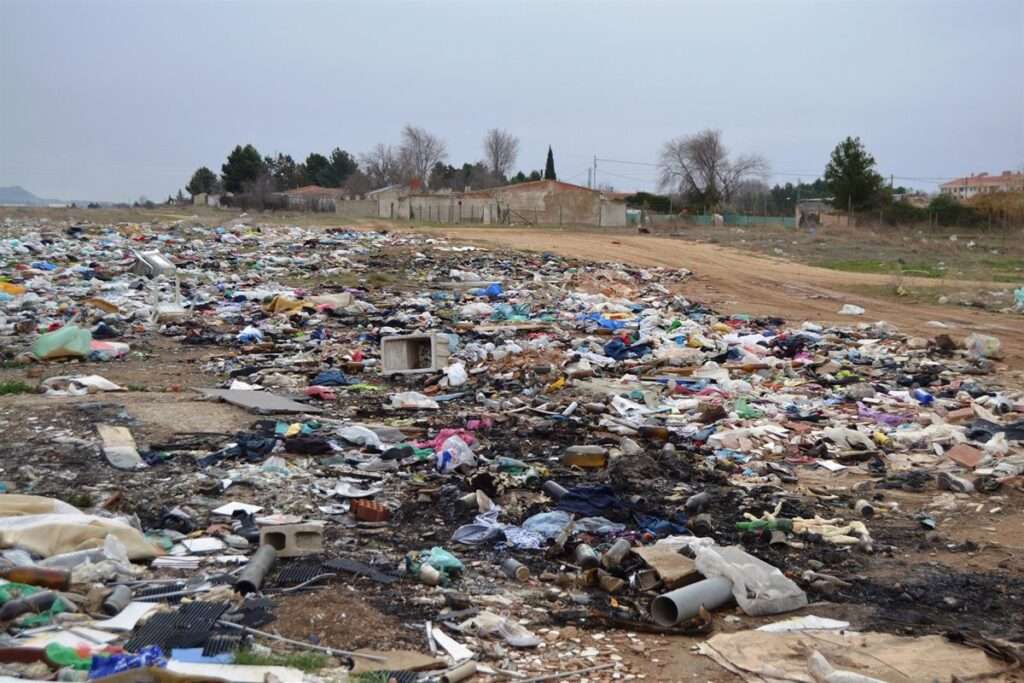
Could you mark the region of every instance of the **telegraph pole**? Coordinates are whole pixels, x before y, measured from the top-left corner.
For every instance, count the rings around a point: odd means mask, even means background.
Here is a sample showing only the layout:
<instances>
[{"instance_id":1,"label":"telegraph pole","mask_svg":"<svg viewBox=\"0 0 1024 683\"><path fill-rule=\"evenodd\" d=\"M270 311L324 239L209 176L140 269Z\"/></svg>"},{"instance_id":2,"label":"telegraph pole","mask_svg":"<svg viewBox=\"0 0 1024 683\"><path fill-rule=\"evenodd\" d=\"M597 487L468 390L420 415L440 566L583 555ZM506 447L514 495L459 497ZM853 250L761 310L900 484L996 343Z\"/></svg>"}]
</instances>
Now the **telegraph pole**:
<instances>
[{"instance_id":1,"label":"telegraph pole","mask_svg":"<svg viewBox=\"0 0 1024 683\"><path fill-rule=\"evenodd\" d=\"M592 176L593 180L593 184L592 189L597 189L598 184L597 177L597 158L595 153L593 160L593 174Z\"/></svg>"}]
</instances>

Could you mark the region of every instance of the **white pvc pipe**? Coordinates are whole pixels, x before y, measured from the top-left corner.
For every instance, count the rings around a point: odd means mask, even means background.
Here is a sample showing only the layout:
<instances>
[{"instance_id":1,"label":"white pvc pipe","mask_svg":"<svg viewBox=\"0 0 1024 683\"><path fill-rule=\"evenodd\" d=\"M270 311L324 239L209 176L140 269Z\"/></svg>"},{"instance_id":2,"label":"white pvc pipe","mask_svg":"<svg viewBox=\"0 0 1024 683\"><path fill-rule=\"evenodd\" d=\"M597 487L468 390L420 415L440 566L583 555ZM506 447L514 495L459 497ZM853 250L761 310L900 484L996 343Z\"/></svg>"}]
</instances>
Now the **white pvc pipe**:
<instances>
[{"instance_id":1,"label":"white pvc pipe","mask_svg":"<svg viewBox=\"0 0 1024 683\"><path fill-rule=\"evenodd\" d=\"M723 576L704 580L664 594L655 598L651 605L651 616L658 625L668 627L697 616L701 606L708 610L713 610L730 602L733 598L731 581Z\"/></svg>"}]
</instances>

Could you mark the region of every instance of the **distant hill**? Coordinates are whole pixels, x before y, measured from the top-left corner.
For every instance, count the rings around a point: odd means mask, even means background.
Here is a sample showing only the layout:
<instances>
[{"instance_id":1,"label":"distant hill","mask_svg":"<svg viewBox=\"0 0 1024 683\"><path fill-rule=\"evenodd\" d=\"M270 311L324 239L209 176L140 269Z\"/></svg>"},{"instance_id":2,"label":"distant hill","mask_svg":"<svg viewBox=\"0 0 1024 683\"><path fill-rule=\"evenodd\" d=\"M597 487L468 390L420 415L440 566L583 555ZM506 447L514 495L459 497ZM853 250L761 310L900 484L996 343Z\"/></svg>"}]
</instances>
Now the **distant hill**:
<instances>
[{"instance_id":1,"label":"distant hill","mask_svg":"<svg viewBox=\"0 0 1024 683\"><path fill-rule=\"evenodd\" d=\"M19 186L13 186L9 187L0 187L0 205L18 205L41 206L63 203L61 200L38 197L32 193Z\"/></svg>"}]
</instances>

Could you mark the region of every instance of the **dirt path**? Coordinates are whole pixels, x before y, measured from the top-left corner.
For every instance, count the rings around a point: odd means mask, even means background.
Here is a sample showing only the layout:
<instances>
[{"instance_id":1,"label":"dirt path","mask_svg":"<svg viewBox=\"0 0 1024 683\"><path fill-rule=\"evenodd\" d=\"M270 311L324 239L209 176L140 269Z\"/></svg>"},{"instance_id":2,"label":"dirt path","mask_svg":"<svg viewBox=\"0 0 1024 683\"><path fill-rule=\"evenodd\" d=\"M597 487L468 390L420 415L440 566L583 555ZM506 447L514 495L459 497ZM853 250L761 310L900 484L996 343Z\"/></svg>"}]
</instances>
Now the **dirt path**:
<instances>
[{"instance_id":1,"label":"dirt path","mask_svg":"<svg viewBox=\"0 0 1024 683\"><path fill-rule=\"evenodd\" d=\"M830 270L745 253L726 247L651 236L609 235L529 229L457 228L438 230L450 238L596 260L613 260L638 265L651 265L688 268L696 275L687 287L687 294L724 312L782 316L788 319L846 323L885 320L908 332L929 336L945 331L955 337L977 331L997 336L1002 342L1007 361L1012 368L1024 370L1024 317L952 306L905 303L842 290L849 287L894 286L892 276ZM840 316L837 312L843 303L857 304L867 310L863 317ZM907 286L935 286L939 282L926 278L905 278ZM949 329L929 325L929 321L942 321Z\"/></svg>"}]
</instances>

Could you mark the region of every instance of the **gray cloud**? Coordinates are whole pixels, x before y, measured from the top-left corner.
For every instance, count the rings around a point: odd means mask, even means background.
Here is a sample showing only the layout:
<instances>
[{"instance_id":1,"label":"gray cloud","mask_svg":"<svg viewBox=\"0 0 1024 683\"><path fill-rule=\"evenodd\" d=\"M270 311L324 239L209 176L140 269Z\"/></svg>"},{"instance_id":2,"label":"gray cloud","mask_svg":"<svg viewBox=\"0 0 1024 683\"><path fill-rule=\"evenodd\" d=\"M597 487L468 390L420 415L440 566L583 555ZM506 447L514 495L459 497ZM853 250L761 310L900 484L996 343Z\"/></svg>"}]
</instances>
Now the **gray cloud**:
<instances>
[{"instance_id":1,"label":"gray cloud","mask_svg":"<svg viewBox=\"0 0 1024 683\"><path fill-rule=\"evenodd\" d=\"M216 169L234 144L252 142L265 154L281 150L297 157L338 146L357 153L380 141L395 142L404 122L419 124L447 139L453 163L480 159L480 140L488 127L504 127L521 137L520 168L542 168L548 143L553 144L560 177L583 183L592 156L653 162L664 139L708 127L720 128L733 150L762 153L771 161L778 182L820 174L832 146L847 134L861 135L886 175L936 178L983 170L994 172L1024 164L1024 3L1019 0L902 1L562 2L531 0L512 2L258 2L0 0L0 185L20 184L42 196L130 200L144 194L156 200L176 191L199 164ZM599 178L623 189L652 187L654 168L599 163ZM904 183L929 188L935 183L909 180Z\"/></svg>"}]
</instances>

